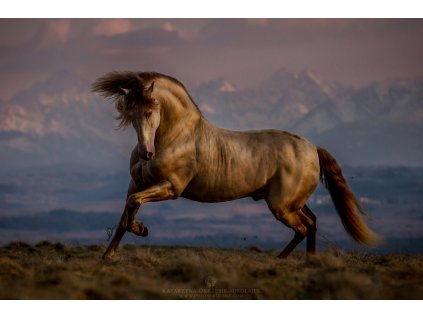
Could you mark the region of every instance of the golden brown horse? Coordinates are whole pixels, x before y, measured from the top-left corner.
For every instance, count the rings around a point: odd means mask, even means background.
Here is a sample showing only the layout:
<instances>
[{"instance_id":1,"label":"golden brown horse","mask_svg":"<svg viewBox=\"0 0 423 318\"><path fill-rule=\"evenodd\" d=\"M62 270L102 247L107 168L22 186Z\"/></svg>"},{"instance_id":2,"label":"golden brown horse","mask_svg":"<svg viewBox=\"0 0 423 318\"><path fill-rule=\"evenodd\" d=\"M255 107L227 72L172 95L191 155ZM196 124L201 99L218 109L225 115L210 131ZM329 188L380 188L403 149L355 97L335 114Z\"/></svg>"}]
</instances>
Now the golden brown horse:
<instances>
[{"instance_id":1,"label":"golden brown horse","mask_svg":"<svg viewBox=\"0 0 423 318\"><path fill-rule=\"evenodd\" d=\"M264 199L275 218L294 230L295 235L278 257L286 257L307 236L307 252L315 252L316 217L305 203L315 189L320 178L328 189L346 231L359 243L368 244L375 242L376 236L362 221L358 213L365 214L358 201L348 186L336 161L327 151L292 133L276 130L269 130L238 132L219 128L211 124L203 116L183 85L174 78L158 73L112 72L98 79L93 85L93 91L102 93L106 97L115 97L121 128L132 124L138 136L138 143L133 149L130 160L130 181L125 208L113 239L103 257L111 258L126 231L145 237L149 232L142 222L135 220L136 213L142 204L182 197L201 202L219 202L251 197L256 200Z\"/></svg>"}]
</instances>

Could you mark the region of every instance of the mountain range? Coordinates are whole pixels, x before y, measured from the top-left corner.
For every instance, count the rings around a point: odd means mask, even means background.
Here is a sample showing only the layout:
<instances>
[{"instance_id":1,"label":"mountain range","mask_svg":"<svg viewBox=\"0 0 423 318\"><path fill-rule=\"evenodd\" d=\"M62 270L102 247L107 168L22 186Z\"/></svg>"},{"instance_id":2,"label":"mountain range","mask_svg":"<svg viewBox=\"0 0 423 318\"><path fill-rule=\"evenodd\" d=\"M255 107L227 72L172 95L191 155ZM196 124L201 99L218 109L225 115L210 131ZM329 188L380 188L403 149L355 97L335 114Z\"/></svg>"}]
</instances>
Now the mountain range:
<instances>
[{"instance_id":1,"label":"mountain range","mask_svg":"<svg viewBox=\"0 0 423 318\"><path fill-rule=\"evenodd\" d=\"M238 90L222 78L199 86L194 90L193 97L210 120L230 129L250 129L273 128L292 131L308 138L313 142L333 152L340 161L349 165L421 165L423 157L421 134L423 130L423 78L386 81L358 88L325 81L310 71L295 73L280 69L254 89ZM232 87L230 91L223 88Z\"/></svg>"},{"instance_id":2,"label":"mountain range","mask_svg":"<svg viewBox=\"0 0 423 318\"><path fill-rule=\"evenodd\" d=\"M354 166L394 165L419 166L423 161L423 144L421 136L423 129L423 78L384 81L358 88L324 80L310 71L296 73L283 69L275 72L267 79L255 87L241 89L226 79L220 78L187 89L209 121L224 128L239 130L270 128L288 130L302 135L333 153L341 163ZM126 170L131 149L136 142L135 133L130 129L117 132L116 112L110 102L90 92L90 84L95 79L87 80L71 72L64 71L53 74L49 79L20 92L7 101L0 101L0 146L2 150L0 171L45 166L75 165L103 169Z\"/></svg>"}]
</instances>

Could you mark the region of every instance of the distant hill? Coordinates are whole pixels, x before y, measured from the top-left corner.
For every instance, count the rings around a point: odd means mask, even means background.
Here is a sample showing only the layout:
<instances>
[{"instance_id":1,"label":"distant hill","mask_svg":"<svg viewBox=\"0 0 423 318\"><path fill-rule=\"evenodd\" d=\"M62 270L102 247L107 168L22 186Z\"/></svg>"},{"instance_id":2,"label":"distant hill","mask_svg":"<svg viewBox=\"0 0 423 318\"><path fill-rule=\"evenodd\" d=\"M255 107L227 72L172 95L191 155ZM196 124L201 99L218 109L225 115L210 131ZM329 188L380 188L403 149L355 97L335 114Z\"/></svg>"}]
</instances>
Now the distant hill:
<instances>
[{"instance_id":1,"label":"distant hill","mask_svg":"<svg viewBox=\"0 0 423 318\"><path fill-rule=\"evenodd\" d=\"M71 167L71 173L59 165L48 168L39 168L17 174L3 175L0 184L0 245L17 238L31 242L45 239L66 241L72 243L107 243L106 229L116 225L122 212L129 177L127 172L110 174L90 172L78 167ZM149 237L141 238L128 232L124 239L128 243L187 245L198 245L218 247L241 247L255 245L264 248L279 248L292 238L293 232L275 219L263 201L256 202L249 198L223 203L200 203L181 198L177 200L150 203L143 205L137 216L149 229ZM384 242L376 248L361 250L375 252L398 252L423 253L423 215L421 209L423 202L423 168L395 167L344 167L344 176L370 216L366 221L375 232L383 238ZM362 249L347 236L326 190L320 185L307 203L317 216L317 244L319 249L333 245L350 250Z\"/></svg>"}]
</instances>

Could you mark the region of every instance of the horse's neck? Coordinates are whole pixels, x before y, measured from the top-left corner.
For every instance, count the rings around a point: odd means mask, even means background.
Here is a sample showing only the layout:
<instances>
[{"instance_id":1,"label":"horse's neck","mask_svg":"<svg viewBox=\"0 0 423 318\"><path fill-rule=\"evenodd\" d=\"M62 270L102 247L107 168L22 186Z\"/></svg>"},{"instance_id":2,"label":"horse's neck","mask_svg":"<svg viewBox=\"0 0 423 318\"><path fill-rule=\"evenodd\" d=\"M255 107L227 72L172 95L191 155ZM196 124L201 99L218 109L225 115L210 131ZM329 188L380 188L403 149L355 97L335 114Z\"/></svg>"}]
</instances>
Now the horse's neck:
<instances>
[{"instance_id":1,"label":"horse's neck","mask_svg":"<svg viewBox=\"0 0 423 318\"><path fill-rule=\"evenodd\" d=\"M167 97L163 104L163 109L161 113L161 120L160 125L156 134L156 138L159 138L159 143L163 146L167 146L168 144L178 142L178 139L184 138L188 135L195 135L196 126L197 126L202 117L202 116L194 104L189 99L188 101L174 96Z\"/></svg>"}]
</instances>

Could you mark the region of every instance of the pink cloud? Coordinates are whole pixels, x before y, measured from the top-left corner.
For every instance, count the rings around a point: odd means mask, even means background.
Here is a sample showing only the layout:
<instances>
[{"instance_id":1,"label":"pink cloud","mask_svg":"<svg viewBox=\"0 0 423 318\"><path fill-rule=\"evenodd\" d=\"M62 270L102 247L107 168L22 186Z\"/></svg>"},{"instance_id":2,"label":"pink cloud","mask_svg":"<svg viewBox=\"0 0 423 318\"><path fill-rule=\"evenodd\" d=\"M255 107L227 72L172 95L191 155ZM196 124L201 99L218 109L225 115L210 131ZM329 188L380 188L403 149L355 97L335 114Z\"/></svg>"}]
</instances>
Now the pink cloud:
<instances>
[{"instance_id":1,"label":"pink cloud","mask_svg":"<svg viewBox=\"0 0 423 318\"><path fill-rule=\"evenodd\" d=\"M43 48L53 46L57 44L63 44L67 42L70 36L71 32L71 21L62 19L50 19L52 20L47 20L44 26L44 30L38 47Z\"/></svg>"},{"instance_id":2,"label":"pink cloud","mask_svg":"<svg viewBox=\"0 0 423 318\"><path fill-rule=\"evenodd\" d=\"M264 26L269 24L269 19L263 18L249 18L251 19L247 19L247 23L253 25L260 26Z\"/></svg>"},{"instance_id":3,"label":"pink cloud","mask_svg":"<svg viewBox=\"0 0 423 318\"><path fill-rule=\"evenodd\" d=\"M165 22L162 26L162 29L169 32L176 32L180 38L185 39L185 40L189 38L188 34L186 32L182 31L174 26L173 24L169 22Z\"/></svg>"},{"instance_id":4,"label":"pink cloud","mask_svg":"<svg viewBox=\"0 0 423 318\"><path fill-rule=\"evenodd\" d=\"M205 112L209 114L215 114L216 112L216 111L213 107L206 103L204 103L199 105L200 110Z\"/></svg>"},{"instance_id":5,"label":"pink cloud","mask_svg":"<svg viewBox=\"0 0 423 318\"><path fill-rule=\"evenodd\" d=\"M128 19L103 19L98 22L98 23L94 25L93 31L94 35L99 35L112 36L114 35L126 33L132 31L134 28L130 20Z\"/></svg>"}]
</instances>

